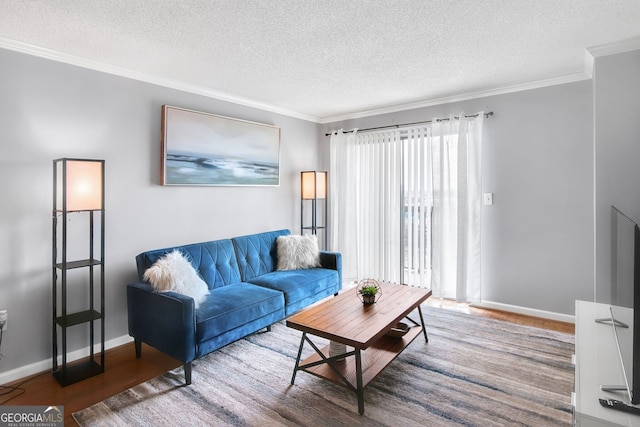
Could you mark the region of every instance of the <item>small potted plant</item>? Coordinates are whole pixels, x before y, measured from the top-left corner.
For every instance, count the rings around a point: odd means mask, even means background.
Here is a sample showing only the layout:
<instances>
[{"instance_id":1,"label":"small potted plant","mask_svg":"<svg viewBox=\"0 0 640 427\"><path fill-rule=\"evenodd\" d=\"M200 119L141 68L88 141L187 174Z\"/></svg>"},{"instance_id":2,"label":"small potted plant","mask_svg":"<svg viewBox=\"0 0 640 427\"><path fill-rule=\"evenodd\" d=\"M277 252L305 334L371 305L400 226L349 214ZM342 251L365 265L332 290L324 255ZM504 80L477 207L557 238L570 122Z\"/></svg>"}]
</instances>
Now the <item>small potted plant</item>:
<instances>
[{"instance_id":1,"label":"small potted plant","mask_svg":"<svg viewBox=\"0 0 640 427\"><path fill-rule=\"evenodd\" d=\"M378 290L376 286L366 286L362 288L359 291L363 298L363 302L366 304L371 304L375 302L375 294L376 296Z\"/></svg>"},{"instance_id":2,"label":"small potted plant","mask_svg":"<svg viewBox=\"0 0 640 427\"><path fill-rule=\"evenodd\" d=\"M376 302L376 298L380 296L379 295L381 290L378 282L372 279L366 279L361 281L357 287L357 292L360 298L364 304L372 304Z\"/></svg>"}]
</instances>

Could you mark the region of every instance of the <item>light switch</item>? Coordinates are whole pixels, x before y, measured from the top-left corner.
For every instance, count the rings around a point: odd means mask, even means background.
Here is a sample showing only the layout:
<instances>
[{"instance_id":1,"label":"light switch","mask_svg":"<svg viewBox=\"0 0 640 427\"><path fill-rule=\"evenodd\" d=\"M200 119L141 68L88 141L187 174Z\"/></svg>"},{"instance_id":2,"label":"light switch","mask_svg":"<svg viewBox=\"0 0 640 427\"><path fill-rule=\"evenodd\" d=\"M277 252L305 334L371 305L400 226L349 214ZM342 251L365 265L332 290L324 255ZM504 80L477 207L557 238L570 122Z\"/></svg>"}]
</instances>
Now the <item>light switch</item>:
<instances>
[{"instance_id":1,"label":"light switch","mask_svg":"<svg viewBox=\"0 0 640 427\"><path fill-rule=\"evenodd\" d=\"M484 193L483 196L484 205L493 205L493 193Z\"/></svg>"}]
</instances>

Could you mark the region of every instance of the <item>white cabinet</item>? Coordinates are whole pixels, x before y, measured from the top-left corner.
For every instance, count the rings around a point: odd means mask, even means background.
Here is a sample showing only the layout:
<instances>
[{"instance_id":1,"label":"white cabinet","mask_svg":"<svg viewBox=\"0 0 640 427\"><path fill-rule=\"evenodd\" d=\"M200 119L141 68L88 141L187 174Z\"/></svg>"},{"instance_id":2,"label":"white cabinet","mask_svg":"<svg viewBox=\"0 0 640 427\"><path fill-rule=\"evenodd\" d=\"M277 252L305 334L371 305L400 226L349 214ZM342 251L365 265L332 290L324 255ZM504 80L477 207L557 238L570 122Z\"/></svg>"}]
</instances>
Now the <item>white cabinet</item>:
<instances>
[{"instance_id":1,"label":"white cabinet","mask_svg":"<svg viewBox=\"0 0 640 427\"><path fill-rule=\"evenodd\" d=\"M594 319L610 318L609 305L583 301L576 301L575 364L574 424L581 427L602 426L640 426L640 415L635 415L602 407L599 402L599 398L610 398L624 401L628 401L626 394L601 391L600 385L623 385L625 382L612 327L606 324L596 323ZM623 345L621 351L630 357L632 349L632 328L625 329L617 328L618 335ZM633 324L633 311L627 308L617 307L615 312L617 319L629 325Z\"/></svg>"}]
</instances>

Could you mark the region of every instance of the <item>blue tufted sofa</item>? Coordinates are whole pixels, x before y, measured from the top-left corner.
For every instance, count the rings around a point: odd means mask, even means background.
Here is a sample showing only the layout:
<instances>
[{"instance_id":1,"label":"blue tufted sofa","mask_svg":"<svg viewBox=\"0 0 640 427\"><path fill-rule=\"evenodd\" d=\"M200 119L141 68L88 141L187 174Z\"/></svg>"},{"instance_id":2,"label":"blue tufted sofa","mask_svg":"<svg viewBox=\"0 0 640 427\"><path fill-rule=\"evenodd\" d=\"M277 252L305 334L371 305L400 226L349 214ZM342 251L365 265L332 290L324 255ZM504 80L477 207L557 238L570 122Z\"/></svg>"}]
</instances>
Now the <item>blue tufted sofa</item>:
<instances>
[{"instance_id":1,"label":"blue tufted sofa","mask_svg":"<svg viewBox=\"0 0 640 427\"><path fill-rule=\"evenodd\" d=\"M136 256L137 271L140 282L127 284L128 327L130 336L134 337L136 356L141 358L141 342L145 343L183 362L186 385L191 383L191 365L192 361L228 344L266 327L270 331L270 325L323 298L338 293L342 286L342 261L339 253L321 251L320 256L322 267L318 268L278 271L276 241L277 237L290 234L289 230L274 231L226 239L148 251ZM160 258L177 248L186 256L209 287L210 293L196 311L193 298L174 292L154 293L152 286L142 280L144 272Z\"/></svg>"}]
</instances>

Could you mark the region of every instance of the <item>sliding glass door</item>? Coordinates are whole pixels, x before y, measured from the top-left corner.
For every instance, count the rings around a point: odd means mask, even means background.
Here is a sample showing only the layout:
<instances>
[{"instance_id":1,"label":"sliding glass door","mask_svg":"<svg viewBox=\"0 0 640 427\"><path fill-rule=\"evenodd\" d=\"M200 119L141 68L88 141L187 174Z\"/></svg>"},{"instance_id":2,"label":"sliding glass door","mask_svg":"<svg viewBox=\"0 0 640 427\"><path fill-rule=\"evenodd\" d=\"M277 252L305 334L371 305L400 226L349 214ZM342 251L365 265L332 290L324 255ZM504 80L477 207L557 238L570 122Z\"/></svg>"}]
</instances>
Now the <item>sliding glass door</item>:
<instances>
[{"instance_id":1,"label":"sliding glass door","mask_svg":"<svg viewBox=\"0 0 640 427\"><path fill-rule=\"evenodd\" d=\"M343 253L343 276L347 281L369 278L431 288L434 296L467 301L480 300L480 269L481 145L483 113L475 115L437 119L419 126L396 129L375 130L359 133L354 130L347 134L341 131L332 133L331 145L332 173L332 248Z\"/></svg>"},{"instance_id":2,"label":"sliding glass door","mask_svg":"<svg viewBox=\"0 0 640 427\"><path fill-rule=\"evenodd\" d=\"M359 279L372 277L387 281L425 287L430 287L431 262L432 173L429 128L422 128L358 134L355 152L356 161L353 165L358 172L355 182L351 183L357 187L355 205L358 214L358 240L357 251Z\"/></svg>"},{"instance_id":3,"label":"sliding glass door","mask_svg":"<svg viewBox=\"0 0 640 427\"><path fill-rule=\"evenodd\" d=\"M428 128L408 129L401 138L402 150L402 177L401 206L402 212L401 221L402 234L401 261L402 259L401 279L402 283L428 288L431 284L431 243L433 202L432 168L430 144L431 136Z\"/></svg>"}]
</instances>

